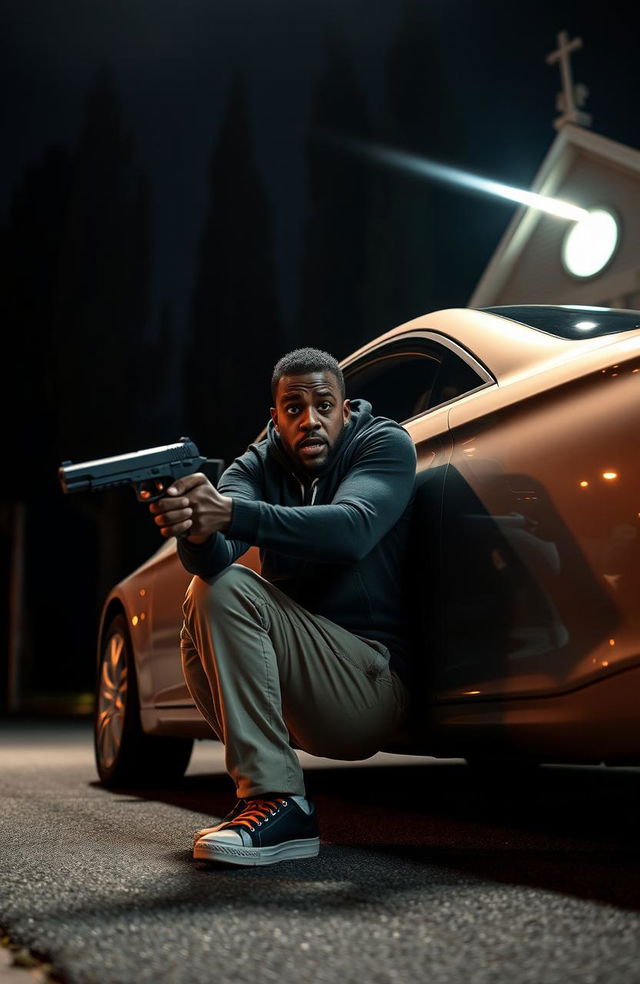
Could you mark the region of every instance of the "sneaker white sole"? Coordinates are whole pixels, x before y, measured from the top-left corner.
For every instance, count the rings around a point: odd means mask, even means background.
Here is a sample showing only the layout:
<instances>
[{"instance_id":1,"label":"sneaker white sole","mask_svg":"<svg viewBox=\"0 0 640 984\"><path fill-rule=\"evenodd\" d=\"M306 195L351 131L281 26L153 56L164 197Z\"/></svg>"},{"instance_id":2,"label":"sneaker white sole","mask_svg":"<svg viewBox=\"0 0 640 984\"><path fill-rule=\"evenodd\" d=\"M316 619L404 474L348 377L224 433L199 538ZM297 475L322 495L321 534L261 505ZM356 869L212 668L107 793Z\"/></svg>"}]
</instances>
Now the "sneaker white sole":
<instances>
[{"instance_id":1,"label":"sneaker white sole","mask_svg":"<svg viewBox=\"0 0 640 984\"><path fill-rule=\"evenodd\" d=\"M252 848L212 842L201 838L196 844L193 851L193 859L248 866L268 865L281 861L315 857L319 854L320 838L312 838L288 841L278 845Z\"/></svg>"},{"instance_id":2,"label":"sneaker white sole","mask_svg":"<svg viewBox=\"0 0 640 984\"><path fill-rule=\"evenodd\" d=\"M193 835L192 842L192 848L196 848L195 847L199 839L204 836L208 833L212 833L214 830L214 828L205 828L202 830L197 832Z\"/></svg>"}]
</instances>

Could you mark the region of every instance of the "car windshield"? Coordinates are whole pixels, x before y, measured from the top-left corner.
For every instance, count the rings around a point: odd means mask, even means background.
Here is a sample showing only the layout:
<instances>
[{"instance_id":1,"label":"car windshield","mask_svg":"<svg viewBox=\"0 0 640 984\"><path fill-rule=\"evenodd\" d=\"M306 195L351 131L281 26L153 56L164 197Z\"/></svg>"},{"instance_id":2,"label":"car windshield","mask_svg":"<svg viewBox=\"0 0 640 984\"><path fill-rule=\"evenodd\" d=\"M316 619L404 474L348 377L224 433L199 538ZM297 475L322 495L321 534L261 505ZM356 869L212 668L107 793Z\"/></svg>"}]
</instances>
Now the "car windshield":
<instances>
[{"instance_id":1,"label":"car windshield","mask_svg":"<svg viewBox=\"0 0 640 984\"><path fill-rule=\"evenodd\" d=\"M624 332L640 329L640 311L581 306L512 305L481 308L479 310L522 323L539 330L562 338L574 340Z\"/></svg>"}]
</instances>

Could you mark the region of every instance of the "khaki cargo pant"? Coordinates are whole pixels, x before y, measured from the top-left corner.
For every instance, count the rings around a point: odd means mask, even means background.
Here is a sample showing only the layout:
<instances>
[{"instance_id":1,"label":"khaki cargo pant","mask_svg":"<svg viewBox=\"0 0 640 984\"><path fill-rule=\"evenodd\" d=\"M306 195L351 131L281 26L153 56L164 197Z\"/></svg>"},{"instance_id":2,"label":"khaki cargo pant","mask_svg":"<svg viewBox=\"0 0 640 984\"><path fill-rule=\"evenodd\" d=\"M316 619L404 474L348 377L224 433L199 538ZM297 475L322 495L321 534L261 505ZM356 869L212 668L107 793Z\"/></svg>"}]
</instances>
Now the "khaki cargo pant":
<instances>
[{"instance_id":1,"label":"khaki cargo pant","mask_svg":"<svg viewBox=\"0 0 640 984\"><path fill-rule=\"evenodd\" d=\"M272 792L305 795L303 772L292 745L318 756L353 760L367 758L389 742L405 725L408 701L407 688L389 668L389 652L383 644L356 636L329 620L310 613L254 571L235 564L208 581L196 576L190 583L183 606L184 622L181 634L182 667L188 688L200 712L225 746L226 767L241 798Z\"/></svg>"}]
</instances>

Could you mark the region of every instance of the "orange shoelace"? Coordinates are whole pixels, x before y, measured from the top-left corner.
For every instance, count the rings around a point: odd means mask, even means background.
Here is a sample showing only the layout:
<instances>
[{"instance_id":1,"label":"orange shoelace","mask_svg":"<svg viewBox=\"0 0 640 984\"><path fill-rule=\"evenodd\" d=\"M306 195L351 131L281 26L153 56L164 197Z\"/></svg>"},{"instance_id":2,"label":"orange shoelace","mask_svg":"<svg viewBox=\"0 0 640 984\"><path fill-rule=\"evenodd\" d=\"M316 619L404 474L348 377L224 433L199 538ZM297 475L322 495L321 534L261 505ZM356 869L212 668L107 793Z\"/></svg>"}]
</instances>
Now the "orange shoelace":
<instances>
[{"instance_id":1,"label":"orange shoelace","mask_svg":"<svg viewBox=\"0 0 640 984\"><path fill-rule=\"evenodd\" d=\"M287 801L283 798L279 798L273 800L253 799L249 800L245 808L235 817L230 821L220 826L223 827L239 825L246 827L250 832L257 826L261 825L277 812L279 805L286 805Z\"/></svg>"}]
</instances>

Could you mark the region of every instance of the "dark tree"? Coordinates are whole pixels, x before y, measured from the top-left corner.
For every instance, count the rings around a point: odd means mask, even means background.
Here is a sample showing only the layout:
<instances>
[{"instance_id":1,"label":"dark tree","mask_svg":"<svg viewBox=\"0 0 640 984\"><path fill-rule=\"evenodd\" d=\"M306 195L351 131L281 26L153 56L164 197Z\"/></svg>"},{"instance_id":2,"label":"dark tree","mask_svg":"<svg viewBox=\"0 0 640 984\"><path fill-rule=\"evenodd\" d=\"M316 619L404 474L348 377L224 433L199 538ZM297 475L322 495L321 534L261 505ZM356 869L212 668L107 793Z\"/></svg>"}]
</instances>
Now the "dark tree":
<instances>
[{"instance_id":1,"label":"dark tree","mask_svg":"<svg viewBox=\"0 0 640 984\"><path fill-rule=\"evenodd\" d=\"M148 178L135 163L132 138L125 126L120 102L110 73L102 71L90 89L73 162L72 180L59 257L52 323L52 351L47 382L55 429L49 465L52 475L62 459L82 460L136 450L144 445L145 415L153 394L148 341L151 265L151 204ZM128 489L120 489L94 496L86 494L62 498L59 489L35 516L30 528L35 543L45 544L55 561L60 580L38 604L49 607L41 619L49 632L54 625L58 635L68 641L64 654L68 673L76 673L72 662L82 658L83 673L92 675L97 615L107 590L146 556L158 541L157 532ZM64 659L56 662L56 683L60 680Z\"/></svg>"},{"instance_id":2,"label":"dark tree","mask_svg":"<svg viewBox=\"0 0 640 984\"><path fill-rule=\"evenodd\" d=\"M180 374L175 370L179 363L179 345L174 325L173 304L165 299L160 306L154 340L148 348L147 361L149 376L154 382L154 391L150 395L149 403L145 408L141 423L144 427L145 446L153 446L170 443L180 438L181 415L179 409Z\"/></svg>"},{"instance_id":3,"label":"dark tree","mask_svg":"<svg viewBox=\"0 0 640 984\"><path fill-rule=\"evenodd\" d=\"M134 448L140 436L140 422L151 385L144 359L148 324L151 265L150 244L151 207L148 180L134 163L133 140L124 125L120 103L110 74L104 70L91 88L75 157L74 176L60 264L54 323L56 361L51 384L58 412L58 449L79 456L96 456Z\"/></svg>"},{"instance_id":4,"label":"dark tree","mask_svg":"<svg viewBox=\"0 0 640 984\"><path fill-rule=\"evenodd\" d=\"M227 109L212 157L210 169L210 202L203 230L191 312L191 336L185 360L186 429L204 454L229 461L243 452L268 420L271 368L284 351L276 298L271 207L253 153L245 82L238 76L231 87Z\"/></svg>"},{"instance_id":5,"label":"dark tree","mask_svg":"<svg viewBox=\"0 0 640 984\"><path fill-rule=\"evenodd\" d=\"M63 146L52 146L37 164L28 167L12 198L7 227L3 230L0 263L0 315L3 326L4 372L1 390L2 418L8 426L14 447L11 483L5 485L2 498L25 501L33 499L49 476L54 412L50 382L50 368L54 351L53 316L63 231L67 213L72 179L72 165L70 153Z\"/></svg>"},{"instance_id":6,"label":"dark tree","mask_svg":"<svg viewBox=\"0 0 640 984\"><path fill-rule=\"evenodd\" d=\"M51 660L37 667L36 652L40 627L48 624L47 600L56 594L57 578L49 578L47 592L42 591L42 575L51 544L45 531L52 528L52 496L59 497L52 453L54 410L48 381L53 353L53 314L63 230L66 219L72 176L71 154L62 146L51 146L37 163L29 166L13 194L6 227L0 234L0 317L3 327L3 379L0 391L1 409L9 451L6 459L0 501L1 526L0 539L3 561L3 584L0 626L5 641L9 632L9 585L12 585L12 610L18 621L12 624L10 645L18 650L20 689L28 689L36 680L44 690L51 677ZM27 537L15 535L21 526Z\"/></svg>"},{"instance_id":7,"label":"dark tree","mask_svg":"<svg viewBox=\"0 0 640 984\"><path fill-rule=\"evenodd\" d=\"M378 174L378 198L383 204L380 229L386 245L379 246L376 257L379 268L372 277L373 284L388 278L392 320L395 325L449 303L463 303L465 299L452 297L452 286L455 282L456 256L442 246L449 238L447 231L458 196L451 189L428 180L394 170ZM444 56L441 44L432 31L429 7L415 0L408 0L398 32L391 45L386 65L387 98L384 131L385 142L392 146L426 158L446 162L455 160L460 140L459 123L451 97L445 86L440 63Z\"/></svg>"},{"instance_id":8,"label":"dark tree","mask_svg":"<svg viewBox=\"0 0 640 984\"><path fill-rule=\"evenodd\" d=\"M370 124L365 100L346 50L337 37L331 36L328 41L327 63L324 72L316 82L312 99L311 123L307 146L309 206L303 251L299 313L296 328L300 343L324 348L341 359L371 336L365 315L366 305L367 230L370 210L370 174L363 161L340 147L340 137L364 139L370 137Z\"/></svg>"}]
</instances>

